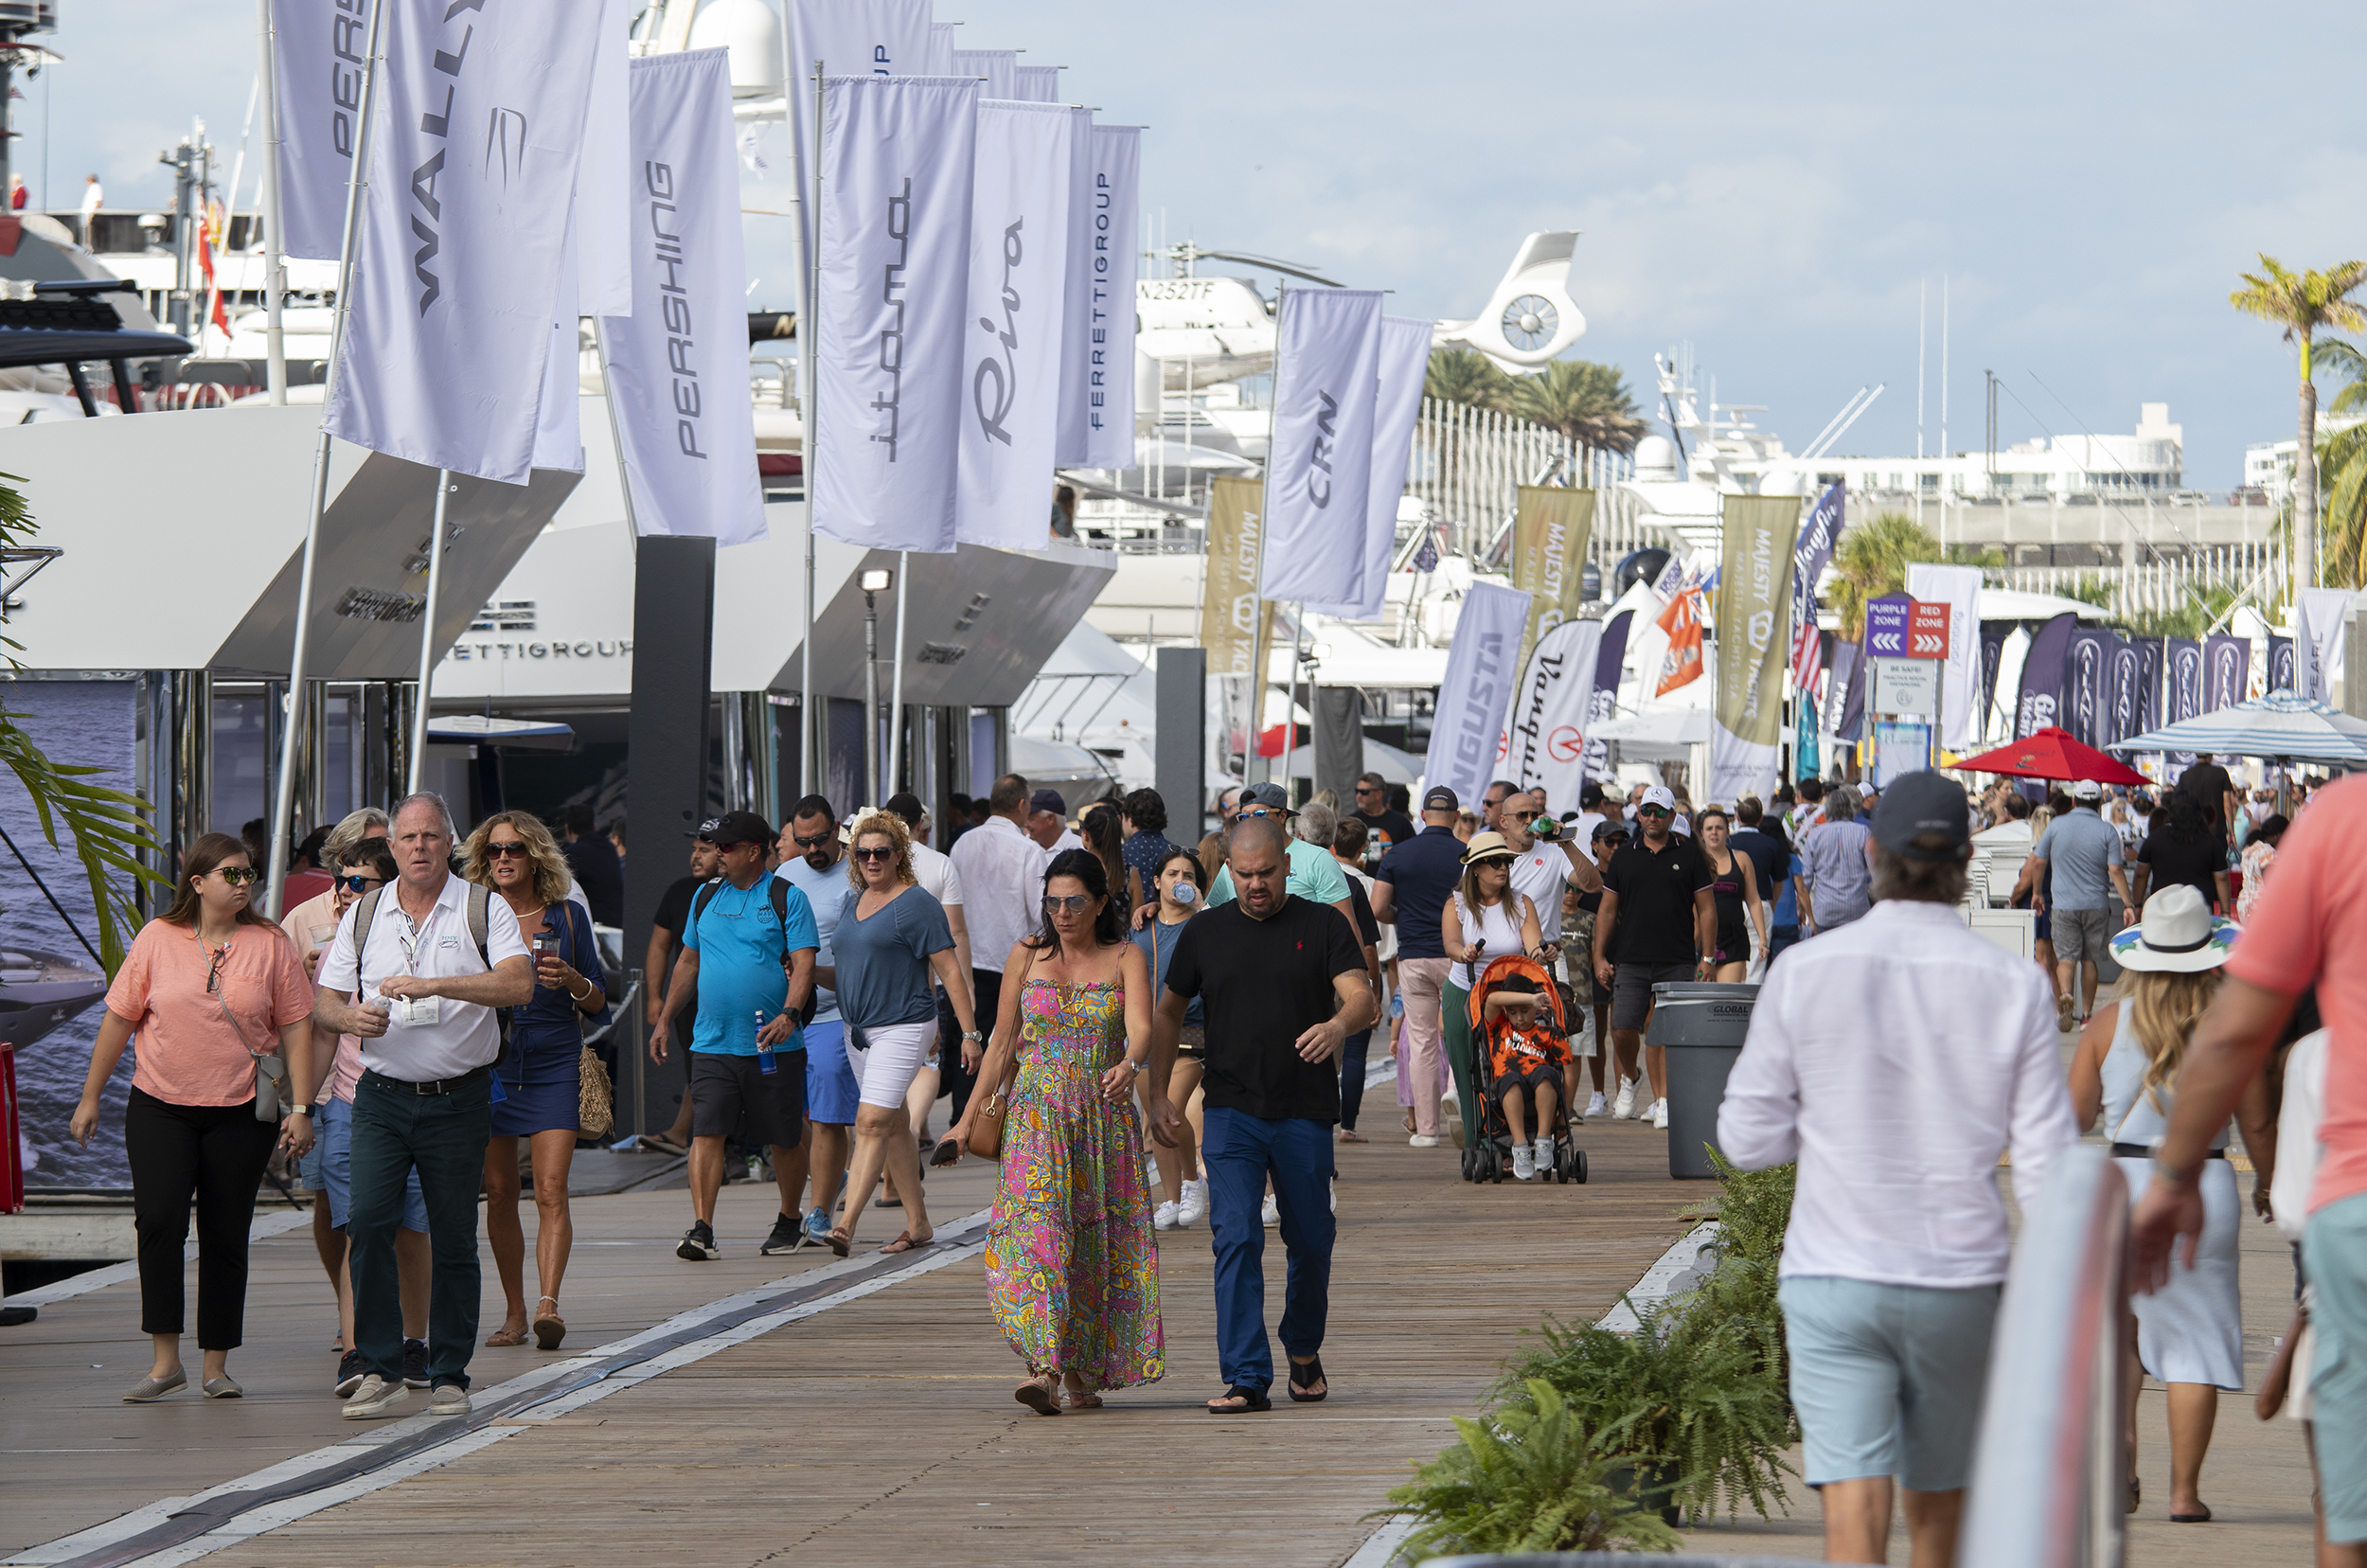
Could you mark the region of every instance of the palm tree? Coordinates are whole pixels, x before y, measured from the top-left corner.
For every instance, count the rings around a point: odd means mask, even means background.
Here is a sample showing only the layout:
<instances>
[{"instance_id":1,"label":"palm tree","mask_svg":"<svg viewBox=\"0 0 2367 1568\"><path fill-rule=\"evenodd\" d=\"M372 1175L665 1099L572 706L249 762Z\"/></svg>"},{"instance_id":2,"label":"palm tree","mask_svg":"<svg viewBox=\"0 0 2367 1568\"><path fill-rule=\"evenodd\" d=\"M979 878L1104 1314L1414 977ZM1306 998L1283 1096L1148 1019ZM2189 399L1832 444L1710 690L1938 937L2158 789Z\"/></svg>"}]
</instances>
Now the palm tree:
<instances>
[{"instance_id":1,"label":"palm tree","mask_svg":"<svg viewBox=\"0 0 2367 1568\"><path fill-rule=\"evenodd\" d=\"M2231 294L2231 303L2240 311L2284 326L2286 339L2300 345L2299 437L2296 458L2293 563L2295 605L2303 589L2316 585L2315 541L2317 511L2316 413L2317 394L2313 380L2312 334L2321 327L2367 331L2367 312L2347 296L2367 280L2367 261L2349 260L2323 273L2312 269L2294 274L2266 253L2259 254L2265 276L2240 274L2246 287Z\"/></svg>"},{"instance_id":2,"label":"palm tree","mask_svg":"<svg viewBox=\"0 0 2367 1568\"><path fill-rule=\"evenodd\" d=\"M1447 348L1433 350L1426 374L1424 396L1434 400L1463 403L1500 413L1507 408L1512 390L1511 379L1477 349Z\"/></svg>"},{"instance_id":3,"label":"palm tree","mask_svg":"<svg viewBox=\"0 0 2367 1568\"><path fill-rule=\"evenodd\" d=\"M1631 451L1646 429L1616 366L1576 360L1564 360L1549 363L1540 374L1515 382L1511 396L1511 412L1521 418L1554 430L1585 446L1626 453Z\"/></svg>"},{"instance_id":4,"label":"palm tree","mask_svg":"<svg viewBox=\"0 0 2367 1568\"><path fill-rule=\"evenodd\" d=\"M2324 553L2323 574L2329 582L2356 589L2367 584L2367 420L2327 436L2317 447L2316 461L2324 480L2323 520ZM2329 413L2367 412L2367 354L2342 340L2328 340L2318 348L2318 356L2327 366L2348 377L2348 383L2332 399Z\"/></svg>"},{"instance_id":5,"label":"palm tree","mask_svg":"<svg viewBox=\"0 0 2367 1568\"><path fill-rule=\"evenodd\" d=\"M1909 564L1939 561L1943 555L1937 539L1906 512L1885 511L1842 532L1833 561L1837 579L1833 595L1842 641L1862 641L1865 603L1870 599L1903 592Z\"/></svg>"}]
</instances>

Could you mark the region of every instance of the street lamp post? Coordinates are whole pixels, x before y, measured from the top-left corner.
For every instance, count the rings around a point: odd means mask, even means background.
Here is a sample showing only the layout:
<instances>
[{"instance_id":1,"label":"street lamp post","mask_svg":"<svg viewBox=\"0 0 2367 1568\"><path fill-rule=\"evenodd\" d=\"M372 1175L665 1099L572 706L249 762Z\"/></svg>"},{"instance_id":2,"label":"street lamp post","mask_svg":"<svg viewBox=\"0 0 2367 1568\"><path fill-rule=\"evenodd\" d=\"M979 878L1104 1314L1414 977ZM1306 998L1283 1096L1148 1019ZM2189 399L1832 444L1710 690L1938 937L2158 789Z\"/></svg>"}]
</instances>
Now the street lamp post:
<instances>
[{"instance_id":1,"label":"street lamp post","mask_svg":"<svg viewBox=\"0 0 2367 1568\"><path fill-rule=\"evenodd\" d=\"M881 778L880 723L877 660L878 649L876 596L893 587L896 574L888 568L863 570L858 580L865 601L864 733L864 784L860 804L877 805L876 793Z\"/></svg>"}]
</instances>

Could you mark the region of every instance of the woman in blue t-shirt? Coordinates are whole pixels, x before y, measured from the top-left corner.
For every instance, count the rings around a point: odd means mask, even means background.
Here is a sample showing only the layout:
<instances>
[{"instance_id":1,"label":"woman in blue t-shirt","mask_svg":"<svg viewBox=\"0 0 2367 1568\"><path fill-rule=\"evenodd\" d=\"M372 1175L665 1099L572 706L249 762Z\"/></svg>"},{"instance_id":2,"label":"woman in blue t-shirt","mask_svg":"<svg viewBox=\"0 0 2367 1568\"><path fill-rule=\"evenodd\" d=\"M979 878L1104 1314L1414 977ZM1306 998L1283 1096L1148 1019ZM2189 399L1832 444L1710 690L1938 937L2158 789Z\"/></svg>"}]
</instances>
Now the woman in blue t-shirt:
<instances>
[{"instance_id":1,"label":"woman in blue t-shirt","mask_svg":"<svg viewBox=\"0 0 2367 1568\"><path fill-rule=\"evenodd\" d=\"M1163 1197L1153 1211L1154 1229L1186 1228L1204 1218L1208 1208L1206 1182L1199 1178L1197 1154L1201 1107L1198 1092L1203 1068L1205 1033L1202 1003L1197 995L1189 1002L1170 1078L1169 1098L1185 1113L1180 1146L1172 1149L1153 1141L1152 1149L1160 1173ZM1157 897L1156 917L1132 935L1150 962L1153 998L1164 987L1167 969L1184 927L1205 904L1204 870L1196 853L1171 846L1153 867L1145 889Z\"/></svg>"},{"instance_id":2,"label":"woman in blue t-shirt","mask_svg":"<svg viewBox=\"0 0 2367 1568\"><path fill-rule=\"evenodd\" d=\"M922 1174L904 1097L937 1035L931 972L942 983L963 1032L963 1064L974 1071L984 1047L974 1018L968 976L956 963L949 923L942 905L917 884L907 827L895 813L879 811L859 820L847 862L850 883L833 935L834 965L818 968L818 983L835 993L861 1080L852 1160L843 1221L827 1238L834 1254L847 1256L861 1216L884 1167L906 1209L906 1229L881 1251L899 1254L931 1244L934 1235L921 1191Z\"/></svg>"}]
</instances>

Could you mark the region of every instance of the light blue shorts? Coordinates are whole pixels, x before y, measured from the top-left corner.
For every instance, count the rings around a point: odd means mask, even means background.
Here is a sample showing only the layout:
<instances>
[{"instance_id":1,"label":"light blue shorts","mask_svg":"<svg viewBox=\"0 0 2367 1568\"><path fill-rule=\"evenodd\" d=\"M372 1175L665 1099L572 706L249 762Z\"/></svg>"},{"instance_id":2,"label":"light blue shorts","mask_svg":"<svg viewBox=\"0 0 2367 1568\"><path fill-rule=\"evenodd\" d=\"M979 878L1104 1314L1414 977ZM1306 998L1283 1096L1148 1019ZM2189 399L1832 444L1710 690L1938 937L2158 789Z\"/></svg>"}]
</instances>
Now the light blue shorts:
<instances>
[{"instance_id":1,"label":"light blue shorts","mask_svg":"<svg viewBox=\"0 0 2367 1568\"><path fill-rule=\"evenodd\" d=\"M331 1096L325 1097L317 1107L315 1149L306 1158L304 1172L308 1188L326 1193L332 1229L342 1230L347 1227L350 1184L350 1149L353 1109L351 1103ZM429 1230L428 1215L416 1166L408 1175L400 1227L425 1235Z\"/></svg>"},{"instance_id":2,"label":"light blue shorts","mask_svg":"<svg viewBox=\"0 0 2367 1568\"><path fill-rule=\"evenodd\" d=\"M1997 1286L1948 1289L1874 1283L1825 1275L1784 1277L1779 1288L1790 1364L1789 1388L1803 1431L1806 1481L1812 1487L1855 1479L1897 1476L1906 1488L1920 1491L1951 1491L1968 1481L1986 1374L1991 1333L2002 1289Z\"/></svg>"},{"instance_id":3,"label":"light blue shorts","mask_svg":"<svg viewBox=\"0 0 2367 1568\"><path fill-rule=\"evenodd\" d=\"M2309 1216L2303 1244L2304 1269L2311 1289L2311 1321L2314 1336L2309 1392L2319 1486L2328 1541L2344 1544L2367 1541L2367 1192L2331 1202Z\"/></svg>"},{"instance_id":4,"label":"light blue shorts","mask_svg":"<svg viewBox=\"0 0 2367 1568\"><path fill-rule=\"evenodd\" d=\"M807 1060L806 1114L808 1122L848 1127L855 1123L860 1093L859 1078L847 1056L843 1020L808 1024L803 1030Z\"/></svg>"}]
</instances>

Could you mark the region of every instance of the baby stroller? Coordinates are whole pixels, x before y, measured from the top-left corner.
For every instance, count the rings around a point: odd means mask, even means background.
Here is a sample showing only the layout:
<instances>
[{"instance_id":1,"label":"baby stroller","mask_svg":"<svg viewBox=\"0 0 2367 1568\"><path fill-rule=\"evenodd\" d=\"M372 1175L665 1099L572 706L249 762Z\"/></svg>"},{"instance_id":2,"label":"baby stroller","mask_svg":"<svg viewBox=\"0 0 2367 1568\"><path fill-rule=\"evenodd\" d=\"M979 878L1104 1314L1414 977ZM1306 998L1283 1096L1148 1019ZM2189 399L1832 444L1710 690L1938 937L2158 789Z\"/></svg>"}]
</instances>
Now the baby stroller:
<instances>
[{"instance_id":1,"label":"baby stroller","mask_svg":"<svg viewBox=\"0 0 2367 1568\"><path fill-rule=\"evenodd\" d=\"M1538 1167L1539 1179L1582 1184L1587 1180L1587 1161L1571 1133L1565 1068L1571 1060L1563 992L1543 965L1526 954L1509 954L1488 961L1468 1000L1475 1071L1480 1085L1481 1127L1463 1152L1461 1172L1467 1181L1501 1183L1513 1172L1511 1131L1502 1106L1500 1084L1506 1079L1533 1079L1550 1071L1556 1104L1551 1129L1537 1126L1535 1090L1527 1096L1530 1139L1551 1134L1555 1149L1554 1160ZM1539 1003L1529 1023L1510 1011L1486 1012L1486 999L1500 991L1534 995Z\"/></svg>"}]
</instances>

